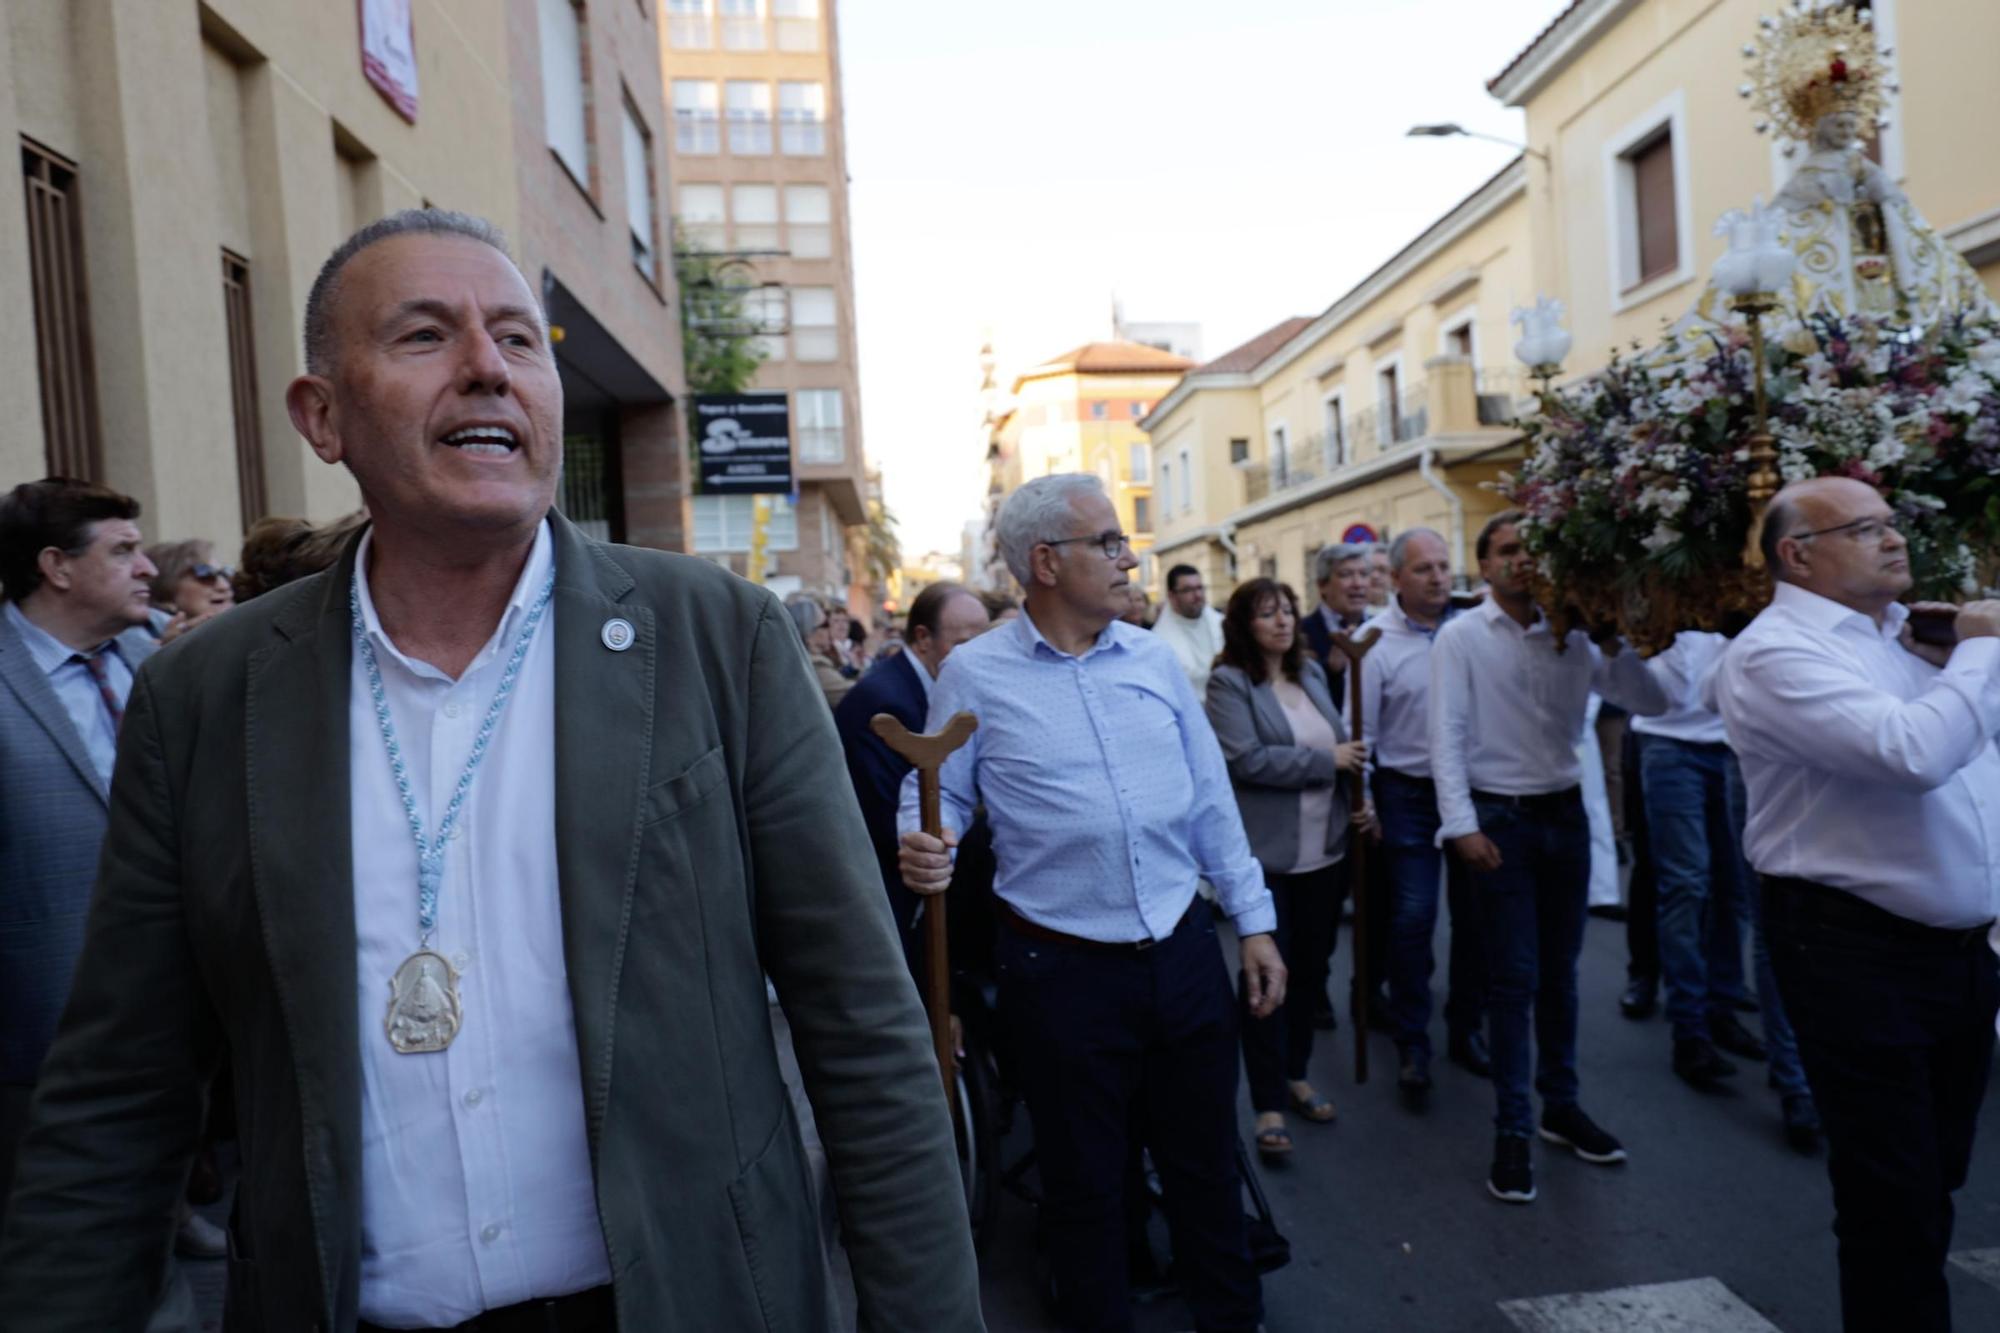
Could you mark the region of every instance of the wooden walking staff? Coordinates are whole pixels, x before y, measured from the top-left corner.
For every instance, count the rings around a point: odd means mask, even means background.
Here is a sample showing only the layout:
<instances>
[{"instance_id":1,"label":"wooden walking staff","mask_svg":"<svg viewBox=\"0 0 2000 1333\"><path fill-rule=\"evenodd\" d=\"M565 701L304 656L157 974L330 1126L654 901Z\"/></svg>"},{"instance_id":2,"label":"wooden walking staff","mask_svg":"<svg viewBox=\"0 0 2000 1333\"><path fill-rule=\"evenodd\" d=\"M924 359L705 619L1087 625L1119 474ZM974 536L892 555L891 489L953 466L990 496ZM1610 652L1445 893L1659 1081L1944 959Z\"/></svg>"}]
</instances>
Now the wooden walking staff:
<instances>
[{"instance_id":1,"label":"wooden walking staff","mask_svg":"<svg viewBox=\"0 0 2000 1333\"><path fill-rule=\"evenodd\" d=\"M962 711L952 717L938 734L913 734L891 714L883 713L872 716L870 728L881 740L916 769L919 776L921 831L932 837L943 837L939 774L943 761L966 742L978 726L975 715ZM923 996L930 1020L936 1057L948 1103L952 1102L953 1047L950 1028L950 987L945 898L941 892L924 898L925 962Z\"/></svg>"},{"instance_id":2,"label":"wooden walking staff","mask_svg":"<svg viewBox=\"0 0 2000 1333\"><path fill-rule=\"evenodd\" d=\"M1367 947L1367 837L1358 829L1351 829L1349 839L1353 910L1352 943L1355 993L1358 999L1350 1016L1355 1028L1355 1077L1357 1084L1365 1084L1368 1075L1367 1026L1368 997L1371 993ZM1372 627L1357 635L1340 629L1330 635L1336 650L1346 658L1350 703L1350 741L1364 740L1361 677L1363 660L1382 635L1379 627ZM1366 776L1359 776L1352 785L1351 812L1359 815L1367 806Z\"/></svg>"}]
</instances>

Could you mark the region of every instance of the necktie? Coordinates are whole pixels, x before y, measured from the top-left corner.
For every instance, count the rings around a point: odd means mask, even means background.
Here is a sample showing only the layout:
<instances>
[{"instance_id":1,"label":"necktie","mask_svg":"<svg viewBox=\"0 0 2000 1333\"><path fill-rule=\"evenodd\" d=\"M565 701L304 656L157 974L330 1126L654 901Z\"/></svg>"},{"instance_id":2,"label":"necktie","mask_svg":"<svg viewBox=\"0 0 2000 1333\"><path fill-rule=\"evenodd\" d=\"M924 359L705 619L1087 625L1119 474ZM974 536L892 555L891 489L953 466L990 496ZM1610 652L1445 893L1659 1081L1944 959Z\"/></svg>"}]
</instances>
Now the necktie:
<instances>
[{"instance_id":1,"label":"necktie","mask_svg":"<svg viewBox=\"0 0 2000 1333\"><path fill-rule=\"evenodd\" d=\"M71 660L83 663L93 677L112 721L115 735L122 724L122 705L110 681L104 656L110 650L108 646L90 654L74 654Z\"/></svg>"}]
</instances>

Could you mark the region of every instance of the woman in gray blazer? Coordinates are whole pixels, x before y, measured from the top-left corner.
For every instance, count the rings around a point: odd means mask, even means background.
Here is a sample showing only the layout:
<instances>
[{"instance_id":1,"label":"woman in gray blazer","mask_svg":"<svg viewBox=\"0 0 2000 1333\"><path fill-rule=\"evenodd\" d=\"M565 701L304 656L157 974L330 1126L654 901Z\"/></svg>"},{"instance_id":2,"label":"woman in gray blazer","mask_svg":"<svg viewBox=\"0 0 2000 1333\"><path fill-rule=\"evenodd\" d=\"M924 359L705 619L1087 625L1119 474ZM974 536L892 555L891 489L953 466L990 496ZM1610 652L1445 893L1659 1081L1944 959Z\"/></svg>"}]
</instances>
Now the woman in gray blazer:
<instances>
[{"instance_id":1,"label":"woman in gray blazer","mask_svg":"<svg viewBox=\"0 0 2000 1333\"><path fill-rule=\"evenodd\" d=\"M1359 774L1365 761L1365 744L1348 741L1322 666L1302 650L1296 596L1288 586L1260 577L1234 590L1222 623L1224 644L1207 685L1206 710L1226 758L1245 830L1277 904L1276 941L1290 969L1287 1000L1279 1010L1259 1020L1244 1003L1240 1031L1261 1156L1280 1158L1293 1148L1284 1117L1287 1106L1311 1122L1334 1120L1335 1108L1306 1078L1314 1033L1311 1017L1312 1000L1323 992L1347 881L1344 864L1350 821L1344 774Z\"/></svg>"}]
</instances>

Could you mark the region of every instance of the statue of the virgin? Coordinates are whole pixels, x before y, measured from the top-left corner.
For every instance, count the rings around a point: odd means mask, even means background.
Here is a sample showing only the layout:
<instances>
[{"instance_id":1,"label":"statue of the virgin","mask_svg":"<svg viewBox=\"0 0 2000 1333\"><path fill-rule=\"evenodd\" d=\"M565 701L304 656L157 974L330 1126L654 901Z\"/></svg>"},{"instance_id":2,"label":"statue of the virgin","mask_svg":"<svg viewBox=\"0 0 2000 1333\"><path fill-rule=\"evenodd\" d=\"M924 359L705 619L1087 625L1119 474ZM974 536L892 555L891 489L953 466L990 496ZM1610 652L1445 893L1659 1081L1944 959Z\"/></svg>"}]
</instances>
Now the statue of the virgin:
<instances>
[{"instance_id":1,"label":"statue of the virgin","mask_svg":"<svg viewBox=\"0 0 2000 1333\"><path fill-rule=\"evenodd\" d=\"M1750 78L1738 91L1759 110L1758 133L1774 131L1808 149L1773 202L1785 221L1780 237L1799 257L1790 291L1779 293L1781 306L1794 315L1869 316L1895 324L1922 327L1965 310L1990 308L1990 297L1969 264L1927 222L1865 149L1868 132L1884 127L1885 96L1892 90L1886 54L1877 48L1868 11L1841 6L1799 11L1764 21L1758 43L1744 47ZM1726 319L1727 301L1711 285L1697 312L1708 320Z\"/></svg>"}]
</instances>

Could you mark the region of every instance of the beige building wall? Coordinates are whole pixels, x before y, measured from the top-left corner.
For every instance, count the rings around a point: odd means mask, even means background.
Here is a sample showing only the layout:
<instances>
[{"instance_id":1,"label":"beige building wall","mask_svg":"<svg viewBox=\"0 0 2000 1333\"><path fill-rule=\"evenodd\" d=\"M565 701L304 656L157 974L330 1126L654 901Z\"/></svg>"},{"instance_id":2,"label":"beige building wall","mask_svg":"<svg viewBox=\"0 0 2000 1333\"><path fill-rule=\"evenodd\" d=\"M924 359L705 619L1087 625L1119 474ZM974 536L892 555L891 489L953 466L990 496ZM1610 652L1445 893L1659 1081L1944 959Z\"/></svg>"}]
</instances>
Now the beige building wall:
<instances>
[{"instance_id":1,"label":"beige building wall","mask_svg":"<svg viewBox=\"0 0 2000 1333\"><path fill-rule=\"evenodd\" d=\"M1214 601L1222 601L1235 582L1269 572L1289 583L1312 605L1312 553L1362 523L1384 540L1412 526L1430 526L1445 534L1459 572L1469 571L1471 538L1484 516L1501 508L1498 497L1483 489L1519 436L1510 426L1521 386L1507 315L1533 292L1523 167L1517 162L1498 174L1324 312L1247 369L1190 374L1146 423L1154 441L1156 477L1187 469L1195 482L1184 509L1178 481L1157 543L1159 572L1184 561L1202 570ZM1398 387L1393 417L1382 376L1393 369ZM1230 441L1248 440L1244 458L1232 462Z\"/></svg>"},{"instance_id":2,"label":"beige building wall","mask_svg":"<svg viewBox=\"0 0 2000 1333\"><path fill-rule=\"evenodd\" d=\"M300 336L306 294L321 262L355 224L425 200L485 215L511 230L516 219L506 29L441 0L415 0L414 19L420 69L419 122L407 124L360 75L358 7L301 0L13 0L5 7L5 72L0 74L0 132L30 138L75 162L105 481L141 499L149 537L208 536L229 551L241 532L221 280L222 247L248 261L267 511L327 518L354 508L358 494L344 472L318 463L291 429L282 389L304 367ZM15 479L46 471L33 369L13 357L0 379L9 407L0 417L0 462ZM17 172L0 187L0 300L29 309L25 224Z\"/></svg>"},{"instance_id":3,"label":"beige building wall","mask_svg":"<svg viewBox=\"0 0 2000 1333\"><path fill-rule=\"evenodd\" d=\"M663 138L669 147L669 213L685 222L690 218L690 190L722 195L723 216L712 230L683 230L712 250L752 252L736 277L789 296L801 288L834 292L833 355L825 359L802 359L794 334L774 339L780 353L762 365L751 388L792 395L800 548L771 560L781 587L791 585L844 599L855 615L870 615L863 573L848 556L848 538L829 544L816 539L826 515L844 529L866 524L866 458L862 425L837 17L833 0L821 0L810 18L779 18L762 4L753 20L723 17L712 2L696 11L677 11L660 18ZM841 396L843 451L837 462L798 458L800 390L837 390ZM763 87L768 95L770 152L733 151L725 98L730 82ZM816 85L821 91L823 152L785 152L780 84ZM675 116L675 82L713 86L718 115L712 131L703 131ZM796 222L788 214L787 185L823 187L828 203L824 246L816 223ZM770 220L738 216L733 206L743 186L774 190L777 215ZM747 551L710 552L742 571ZM713 151L702 150L707 133L713 134Z\"/></svg>"}]
</instances>

